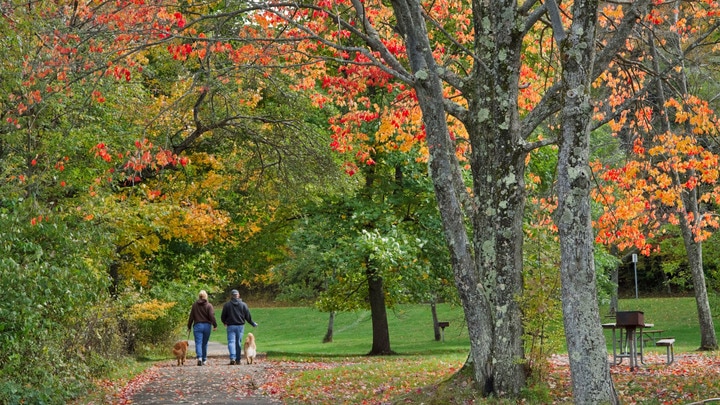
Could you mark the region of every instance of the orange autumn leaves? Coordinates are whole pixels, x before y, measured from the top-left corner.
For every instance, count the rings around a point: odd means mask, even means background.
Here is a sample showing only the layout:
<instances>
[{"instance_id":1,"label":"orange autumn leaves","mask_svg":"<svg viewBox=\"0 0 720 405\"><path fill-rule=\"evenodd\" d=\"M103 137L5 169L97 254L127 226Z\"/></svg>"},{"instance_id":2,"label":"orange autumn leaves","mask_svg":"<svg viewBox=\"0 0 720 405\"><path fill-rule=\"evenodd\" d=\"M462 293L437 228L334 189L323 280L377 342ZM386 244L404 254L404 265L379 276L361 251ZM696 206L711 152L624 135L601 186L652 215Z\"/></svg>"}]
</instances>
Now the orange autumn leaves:
<instances>
[{"instance_id":1,"label":"orange autumn leaves","mask_svg":"<svg viewBox=\"0 0 720 405\"><path fill-rule=\"evenodd\" d=\"M15 29L19 37L25 32L19 27L32 21L31 35L16 42L14 51L21 55L22 61L17 64L16 78L23 85L9 90L7 96L8 102L3 120L17 129L23 128L23 118L29 115L34 107L53 97L62 98L73 96L75 83L84 83L106 77L129 81L133 72L143 71L136 50L175 34L185 26L185 20L181 13L169 11L175 4L147 3L143 1L124 1L100 3L57 2L39 2L25 8L9 8L3 16L11 29ZM92 93L92 100L102 103L105 99L101 90L95 89Z\"/></svg>"},{"instance_id":2,"label":"orange autumn leaves","mask_svg":"<svg viewBox=\"0 0 720 405\"><path fill-rule=\"evenodd\" d=\"M714 212L710 211L711 206L720 203L718 156L707 148L707 136L715 134L718 119L707 103L695 97L687 97L686 100L669 100L665 107L673 114L675 123L682 131L671 131L656 135L644 141L639 138L635 140L632 154L623 166L612 168L595 161L592 168L597 177L598 185L592 196L601 207L602 212L595 222L598 242L617 246L620 250L634 248L647 255L653 249L652 240L662 232L661 225L668 223L676 225L683 219L687 220L693 232L696 242L701 242L709 237L720 225ZM697 207L687 198L691 193L696 195L698 203Z\"/></svg>"},{"instance_id":3,"label":"orange autumn leaves","mask_svg":"<svg viewBox=\"0 0 720 405\"><path fill-rule=\"evenodd\" d=\"M675 362L668 366L665 362L665 353L654 352L644 353L645 365L638 370L630 371L627 362L621 365L611 367L610 371L620 402L624 404L688 404L716 397L720 386L718 375L720 360L716 354L694 352L690 353L676 354ZM547 380L553 403L564 403L571 402L570 373L567 356L556 355L550 360L551 371Z\"/></svg>"},{"instance_id":4,"label":"orange autumn leaves","mask_svg":"<svg viewBox=\"0 0 720 405\"><path fill-rule=\"evenodd\" d=\"M101 142L94 146L91 150L96 156L108 163L112 163L115 160L122 162L122 172L125 177L122 181L129 184L142 181L143 171L148 170L156 171L161 170L167 167L180 166L185 167L189 162L189 158L178 156L171 151L161 147L157 147L147 139L135 141L135 149L124 153L118 152L113 154L105 143ZM115 167L108 169L108 174L112 175L116 172ZM115 181L112 177L108 177L109 182Z\"/></svg>"},{"instance_id":5,"label":"orange autumn leaves","mask_svg":"<svg viewBox=\"0 0 720 405\"><path fill-rule=\"evenodd\" d=\"M371 60L365 55L331 48L326 44L333 40L352 48L349 32L327 13L298 10L297 18L308 19L304 30L292 29L285 32L288 43L270 46L268 42L233 44L220 41L207 41L204 35L191 30L182 14L138 1L121 10L105 10L105 15L82 7L71 17L95 22L116 33L116 42L103 43L94 38L90 41L89 53L107 53L140 40L166 39L182 30L184 35L165 45L168 52L177 60L201 59L209 52L225 55L231 63L264 65L283 60L288 67L285 72L297 78L297 90L313 90L317 106L332 103L343 113L330 120L333 136L332 147L340 153L347 153L346 171L351 174L357 172L357 165L374 164L373 155L384 150L408 151L417 147L421 156L426 156L421 115L411 89L393 80L387 72L370 64ZM656 136L652 141L635 143L633 158L622 167L603 167L598 162L592 167L598 175L599 187L593 194L603 211L596 222L599 242L616 244L621 248L635 247L644 253L650 253L650 242L665 221L676 223L681 215L691 221L698 240L704 239L717 220L706 213L689 212L683 207L682 192L701 192L700 202L717 202L717 156L699 146L697 139L715 130L715 118L707 103L689 98L683 102L672 101L665 107L675 110L675 124L689 126L689 133L668 133ZM57 79L64 79L69 62L64 61L79 54L76 45L81 38L58 31L45 38L55 52L42 69L34 64L27 83L34 86L27 94L19 95L17 116L22 116L30 106L42 100L40 81L55 71ZM519 104L523 111L531 111L552 74L541 74L544 59L538 57L547 47L550 36L537 36L536 42L544 46L528 47L522 79ZM122 155L129 182L140 181L139 173L147 167L161 168L177 162L177 157L162 150L154 152L138 147L131 155ZM438 21L446 21L452 16L452 25L462 45L472 40L470 22L461 4L453 1L434 2L430 14ZM259 12L252 14L252 22L241 26L239 36L266 38L283 22L278 14ZM383 43L396 58L403 61L405 49L399 37L388 24L382 33ZM600 81L610 88L637 85L644 76L635 71L633 76L602 76ZM109 64L102 74L128 81L132 67L139 69L131 58L125 65ZM315 52L325 52L327 62L304 66L303 73L291 72L290 67L307 61L305 57ZM434 52L438 61L457 58L457 65L465 65L461 55L451 55L446 46L438 41ZM382 21L391 17L390 10L384 6L366 9L372 21ZM634 117L638 130L649 131L643 124L650 121L651 109L640 109ZM617 20L622 14L622 6L603 9L603 21ZM620 107L625 98L613 93L606 103L613 108ZM116 156L99 147L95 151L98 157L109 162ZM452 137L465 137L461 124L451 123ZM324 1L317 4L330 11L337 10L335 1ZM331 70L329 66L334 59L353 62ZM652 22L657 25L666 21L654 12ZM461 141L458 145L459 158L468 152ZM89 70L97 67L91 58L83 65ZM153 191L148 196L149 200L158 200L162 195ZM104 99L98 91L92 95L98 103ZM619 130L625 122L617 119L614 129ZM446 97L459 96L448 87ZM8 116L8 122L16 123L17 118ZM255 98L247 96L244 100L258 102ZM56 67L49 61L64 62ZM179 164L183 166L188 163L180 158Z\"/></svg>"}]
</instances>

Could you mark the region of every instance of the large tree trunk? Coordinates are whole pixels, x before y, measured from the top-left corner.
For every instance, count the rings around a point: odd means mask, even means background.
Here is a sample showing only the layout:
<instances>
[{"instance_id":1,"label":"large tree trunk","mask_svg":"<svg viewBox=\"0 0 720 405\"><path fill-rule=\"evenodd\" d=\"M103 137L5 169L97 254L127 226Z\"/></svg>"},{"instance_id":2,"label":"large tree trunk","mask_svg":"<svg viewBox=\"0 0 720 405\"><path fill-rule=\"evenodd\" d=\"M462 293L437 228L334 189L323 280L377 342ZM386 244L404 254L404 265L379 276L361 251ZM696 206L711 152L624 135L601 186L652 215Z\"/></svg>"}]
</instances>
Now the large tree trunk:
<instances>
[{"instance_id":1,"label":"large tree trunk","mask_svg":"<svg viewBox=\"0 0 720 405\"><path fill-rule=\"evenodd\" d=\"M617 404L618 400L609 372L608 355L599 313L593 251L594 236L591 221L590 201L591 175L589 164L589 139L592 108L590 101L590 84L593 73L586 68L593 65L597 0L576 0L573 5L573 22L566 39L556 34L563 54L562 58L564 92L565 96L561 117L561 135L558 162L558 207L555 218L560 236L563 318L572 379L574 402L578 404Z\"/></svg>"},{"instance_id":2,"label":"large tree trunk","mask_svg":"<svg viewBox=\"0 0 720 405\"><path fill-rule=\"evenodd\" d=\"M487 75L487 80L500 79L498 85L510 93L501 95L503 102L487 97L476 103L468 131L473 143L472 163L476 201L482 204L473 211L474 250L468 237L461 202L465 187L460 175L454 144L450 139L443 102L444 98L438 68L432 54L420 5L412 0L393 0L399 28L404 33L412 71L417 79L414 86L422 113L430 156L429 165L443 224L443 229L449 249L456 282L467 323L471 346L469 360L473 365L474 377L484 394L517 395L525 384L522 339L522 323L516 298L521 293L522 239L522 215L524 207L524 153L516 148L522 143L511 136L516 130L517 73L505 71L496 75ZM478 83L473 90L482 94L484 84ZM518 63L511 67L519 70L519 55L511 55Z\"/></svg>"},{"instance_id":3,"label":"large tree trunk","mask_svg":"<svg viewBox=\"0 0 720 405\"><path fill-rule=\"evenodd\" d=\"M486 123L468 125L473 150L472 161L474 191L478 203L473 218L473 241L479 289L473 291L485 299L487 323L476 323L468 327L489 328L491 342L481 354L491 366L493 381L486 381L488 393L499 392L517 394L519 387L524 386L525 372L521 365L524 358L522 316L518 300L522 292L523 215L525 206L525 188L524 183L525 155L512 148L513 140L511 134L497 128L493 131ZM470 102L471 111L483 109L475 106Z\"/></svg>"},{"instance_id":4,"label":"large tree trunk","mask_svg":"<svg viewBox=\"0 0 720 405\"><path fill-rule=\"evenodd\" d=\"M372 327L373 337L372 348L368 355L389 355L395 353L391 350L390 343L389 331L385 301L385 297L383 289L383 280L372 267L368 264L366 272L369 292L369 297L371 312Z\"/></svg>"},{"instance_id":5,"label":"large tree trunk","mask_svg":"<svg viewBox=\"0 0 720 405\"><path fill-rule=\"evenodd\" d=\"M702 242L695 242L695 237L688 219L685 215L680 215L680 226L687 256L688 264L691 271L696 302L701 335L701 341L699 350L714 350L718 349L718 345L708 297L702 258ZM694 197L694 190L686 193L683 199L686 212L691 212L696 214L694 218L698 218L697 201Z\"/></svg>"},{"instance_id":6,"label":"large tree trunk","mask_svg":"<svg viewBox=\"0 0 720 405\"><path fill-rule=\"evenodd\" d=\"M525 387L522 318L516 298L522 293L522 217L525 203L524 174L526 153L545 142L530 144L527 139L541 121L559 110L560 92L550 89L540 105L520 120L517 104L523 42L531 20L539 21L539 14L530 12L513 0L472 0L474 40L472 48L463 50L473 59L472 69L467 77L458 77L437 65L429 39L422 5L416 0L391 0L397 22L396 29L405 40L411 75L402 77L414 88L422 112L429 154L429 165L460 299L464 309L470 340L470 356L475 378L484 395L515 396ZM572 363L583 363L591 373L577 378L593 383L579 389L582 399L585 392L600 390L608 402L615 400L610 382L607 364L599 365L601 351L605 347L598 314L592 258L592 233L583 227L577 238L587 237L577 260L582 259L581 277L586 278L592 273L591 284L580 286L577 280L570 280L568 293L577 290L584 304L574 308L576 297L571 297L568 316L584 320L578 325L592 325L574 332L572 343L596 344L588 352L578 353ZM455 145L449 135L446 112L463 122L470 140L474 199L466 200L465 187L455 153ZM639 18L633 3L623 22L613 30L621 39L606 43L600 63L605 69ZM452 84L467 103L466 108L447 99L443 92L441 78ZM379 39L365 18L361 1L353 0L356 9L366 23L367 42L379 49ZM591 21L575 9L581 21L574 32L593 34L595 21ZM567 50L566 58L574 58L595 46L591 40ZM589 68L592 59L584 58L587 77L582 79L584 86L595 77ZM580 166L587 176L587 155L584 162L571 161L571 175ZM555 5L552 17L562 32L560 12ZM468 239L465 218L469 218L472 228L473 242ZM583 5L595 14L597 2ZM550 10L556 2L546 2L544 10ZM586 369L576 367L573 371L583 373ZM583 136L588 136L583 124ZM581 185L586 193L588 185Z\"/></svg>"}]
</instances>

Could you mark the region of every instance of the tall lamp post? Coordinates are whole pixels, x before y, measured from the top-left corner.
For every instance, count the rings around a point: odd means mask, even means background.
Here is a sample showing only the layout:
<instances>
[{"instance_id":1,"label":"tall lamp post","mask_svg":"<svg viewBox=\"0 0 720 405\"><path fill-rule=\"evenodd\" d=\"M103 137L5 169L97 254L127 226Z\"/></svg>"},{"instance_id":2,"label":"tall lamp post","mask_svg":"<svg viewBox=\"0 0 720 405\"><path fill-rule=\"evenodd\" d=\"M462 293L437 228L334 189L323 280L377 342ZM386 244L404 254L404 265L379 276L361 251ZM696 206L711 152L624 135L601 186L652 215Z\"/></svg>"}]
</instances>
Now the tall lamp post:
<instances>
[{"instance_id":1,"label":"tall lamp post","mask_svg":"<svg viewBox=\"0 0 720 405\"><path fill-rule=\"evenodd\" d=\"M634 270L635 291L635 298L638 299L638 288L637 269L637 263L638 259L637 254L632 254L632 259Z\"/></svg>"}]
</instances>

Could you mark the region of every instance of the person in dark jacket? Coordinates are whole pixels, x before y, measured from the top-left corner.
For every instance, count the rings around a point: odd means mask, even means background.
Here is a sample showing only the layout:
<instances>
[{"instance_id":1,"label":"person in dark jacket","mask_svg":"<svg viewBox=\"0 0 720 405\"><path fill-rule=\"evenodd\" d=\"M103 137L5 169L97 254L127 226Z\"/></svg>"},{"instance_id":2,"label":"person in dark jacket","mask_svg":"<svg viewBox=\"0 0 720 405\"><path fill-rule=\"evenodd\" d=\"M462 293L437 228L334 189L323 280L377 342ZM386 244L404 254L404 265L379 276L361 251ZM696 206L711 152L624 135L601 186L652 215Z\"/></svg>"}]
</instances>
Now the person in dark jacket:
<instances>
[{"instance_id":1,"label":"person in dark jacket","mask_svg":"<svg viewBox=\"0 0 720 405\"><path fill-rule=\"evenodd\" d=\"M195 343L195 348L198 366L206 365L207 357L207 349L212 327L213 331L218 329L213 306L208 300L208 296L206 291L202 290L199 293L198 300L193 303L191 309L188 321L187 328L189 333L192 327Z\"/></svg>"},{"instance_id":2,"label":"person in dark jacket","mask_svg":"<svg viewBox=\"0 0 720 405\"><path fill-rule=\"evenodd\" d=\"M256 328L257 324L252 319L250 311L247 305L239 297L239 292L236 290L231 290L231 300L224 304L221 314L221 320L227 329L227 333L228 347L230 359L230 365L241 364L241 349L244 331L244 326L246 322Z\"/></svg>"}]
</instances>

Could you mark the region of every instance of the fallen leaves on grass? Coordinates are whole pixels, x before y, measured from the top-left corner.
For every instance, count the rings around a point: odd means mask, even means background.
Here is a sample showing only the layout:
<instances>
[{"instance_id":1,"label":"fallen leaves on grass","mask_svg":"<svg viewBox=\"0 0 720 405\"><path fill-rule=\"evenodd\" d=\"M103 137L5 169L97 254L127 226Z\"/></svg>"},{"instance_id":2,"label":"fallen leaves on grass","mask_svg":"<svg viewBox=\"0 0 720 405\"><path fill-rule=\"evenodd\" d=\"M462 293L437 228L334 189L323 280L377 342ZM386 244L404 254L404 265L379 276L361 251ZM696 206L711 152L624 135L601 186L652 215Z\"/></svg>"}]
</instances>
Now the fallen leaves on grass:
<instances>
[{"instance_id":1,"label":"fallen leaves on grass","mask_svg":"<svg viewBox=\"0 0 720 405\"><path fill-rule=\"evenodd\" d=\"M674 363L666 365L666 355L651 354L644 355L645 364L634 371L630 370L626 359L624 364L612 366L610 370L621 404L684 404L718 396L720 392L720 356L712 353L698 353L676 354ZM571 401L570 375L567 356L554 356L551 361L551 370L548 384L557 403Z\"/></svg>"},{"instance_id":2,"label":"fallen leaves on grass","mask_svg":"<svg viewBox=\"0 0 720 405\"><path fill-rule=\"evenodd\" d=\"M251 366L173 367L158 365L147 370L133 379L115 395L113 404L122 405L142 402L143 397L193 403L195 398L207 399L207 393L212 392L217 398L230 401L245 398L264 398L298 404L386 404L408 393L435 395L433 387L455 374L463 366L463 360L448 361L432 357L390 357L376 358L363 357L324 361L316 359L308 361L267 361ZM720 355L701 353L677 354L673 364L665 365L666 356L650 353L645 356L645 364L635 371L630 370L627 363L611 367L611 375L622 404L684 404L720 396ZM572 403L572 394L567 356L556 355L551 358L548 378L543 382L547 384L552 404ZM463 403L493 403L483 400L468 400L466 395ZM518 403L533 403L526 398ZM453 399L452 393L443 393Z\"/></svg>"},{"instance_id":3,"label":"fallen leaves on grass","mask_svg":"<svg viewBox=\"0 0 720 405\"><path fill-rule=\"evenodd\" d=\"M448 378L461 367L462 363L444 361L436 358L403 358L384 357L380 358L358 358L330 363L331 367L318 370L306 370L294 376L294 380L289 382L285 399L290 399L295 403L332 404L380 404L387 403L397 397L430 384L436 383Z\"/></svg>"},{"instance_id":4,"label":"fallen leaves on grass","mask_svg":"<svg viewBox=\"0 0 720 405\"><path fill-rule=\"evenodd\" d=\"M112 402L115 405L123 405L132 403L132 396L143 389L146 384L158 378L159 374L157 368L151 368L144 371L133 378L123 387L114 394Z\"/></svg>"}]
</instances>

